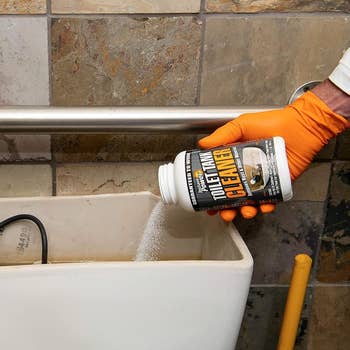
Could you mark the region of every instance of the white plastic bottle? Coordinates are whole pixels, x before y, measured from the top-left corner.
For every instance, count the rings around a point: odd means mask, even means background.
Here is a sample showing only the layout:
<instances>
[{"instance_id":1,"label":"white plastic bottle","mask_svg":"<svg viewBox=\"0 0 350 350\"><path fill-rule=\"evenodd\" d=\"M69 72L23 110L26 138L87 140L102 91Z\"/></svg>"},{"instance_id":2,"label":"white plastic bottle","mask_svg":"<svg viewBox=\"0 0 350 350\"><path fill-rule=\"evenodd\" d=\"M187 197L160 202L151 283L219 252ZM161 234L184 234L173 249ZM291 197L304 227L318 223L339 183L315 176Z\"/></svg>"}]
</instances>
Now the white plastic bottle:
<instances>
[{"instance_id":1,"label":"white plastic bottle","mask_svg":"<svg viewBox=\"0 0 350 350\"><path fill-rule=\"evenodd\" d=\"M291 180L285 148L285 143L283 137L274 137L272 138L224 146L208 150L200 150L184 151L178 154L174 162L160 166L158 174L160 191L163 202L169 204L177 204L188 211L214 209L222 209L245 205L252 205L285 201L292 198L292 191Z\"/></svg>"}]
</instances>

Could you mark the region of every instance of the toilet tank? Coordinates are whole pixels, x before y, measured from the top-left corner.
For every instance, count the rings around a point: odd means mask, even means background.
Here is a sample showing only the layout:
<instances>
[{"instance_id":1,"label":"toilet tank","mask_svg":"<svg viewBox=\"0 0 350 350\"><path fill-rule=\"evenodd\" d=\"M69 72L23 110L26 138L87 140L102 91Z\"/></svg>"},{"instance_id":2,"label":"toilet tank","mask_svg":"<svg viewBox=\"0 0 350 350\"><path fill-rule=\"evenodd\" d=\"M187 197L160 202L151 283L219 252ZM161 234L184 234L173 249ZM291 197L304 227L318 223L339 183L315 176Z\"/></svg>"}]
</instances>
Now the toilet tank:
<instances>
[{"instance_id":1,"label":"toilet tank","mask_svg":"<svg viewBox=\"0 0 350 350\"><path fill-rule=\"evenodd\" d=\"M165 225L159 257L157 261L133 261L151 212L159 198L147 192L137 193L91 196L0 199L0 220L22 213L35 215L42 221L47 231L49 246L49 265L31 264L40 261L40 236L32 222L22 221L9 225L0 236L0 349L53 350L71 349L78 350L102 349L173 350L183 349L196 350L234 350L242 319L251 279L253 264L252 257L235 227L203 213L188 213L176 207L168 207L165 212Z\"/></svg>"}]
</instances>

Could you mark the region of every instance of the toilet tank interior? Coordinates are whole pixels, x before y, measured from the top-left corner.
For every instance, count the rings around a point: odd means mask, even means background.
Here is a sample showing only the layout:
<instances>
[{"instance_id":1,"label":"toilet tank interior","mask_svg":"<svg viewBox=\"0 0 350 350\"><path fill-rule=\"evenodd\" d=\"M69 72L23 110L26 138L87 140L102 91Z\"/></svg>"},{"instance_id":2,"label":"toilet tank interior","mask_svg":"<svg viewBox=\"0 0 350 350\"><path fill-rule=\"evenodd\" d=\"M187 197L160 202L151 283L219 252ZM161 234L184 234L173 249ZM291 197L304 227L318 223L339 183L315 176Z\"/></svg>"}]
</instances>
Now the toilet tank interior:
<instances>
[{"instance_id":1,"label":"toilet tank interior","mask_svg":"<svg viewBox=\"0 0 350 350\"><path fill-rule=\"evenodd\" d=\"M50 263L93 261L133 261L152 210L159 201L158 197L148 192L140 193L63 197L5 198L0 199L0 221L17 214L31 214L39 218L43 223L47 232ZM161 248L158 260L241 260L243 257L233 238L236 231L232 225L225 224L217 217L210 217L203 213L189 213L180 208L173 206L167 206L164 212L164 225L166 229L162 231ZM22 221L11 224L0 235L0 265L30 264L34 262L39 262L41 257L41 240L37 227L32 222Z\"/></svg>"}]
</instances>

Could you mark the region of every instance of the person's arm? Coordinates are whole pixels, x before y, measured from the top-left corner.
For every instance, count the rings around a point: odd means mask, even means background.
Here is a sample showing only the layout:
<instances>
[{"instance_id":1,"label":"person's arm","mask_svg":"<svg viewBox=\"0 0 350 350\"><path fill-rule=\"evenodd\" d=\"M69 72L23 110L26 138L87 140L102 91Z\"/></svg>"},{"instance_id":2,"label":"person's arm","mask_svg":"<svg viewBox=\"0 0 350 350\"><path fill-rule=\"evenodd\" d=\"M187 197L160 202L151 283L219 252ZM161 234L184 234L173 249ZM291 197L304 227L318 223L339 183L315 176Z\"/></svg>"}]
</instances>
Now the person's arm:
<instances>
[{"instance_id":1,"label":"person's arm","mask_svg":"<svg viewBox=\"0 0 350 350\"><path fill-rule=\"evenodd\" d=\"M350 96L335 85L328 79L323 82L312 89L312 92L320 98L324 102L325 102L328 107L336 113L343 116L349 120L350 118Z\"/></svg>"},{"instance_id":2,"label":"person's arm","mask_svg":"<svg viewBox=\"0 0 350 350\"><path fill-rule=\"evenodd\" d=\"M350 49L348 49L339 64L327 80L303 95L293 103L281 110L277 110L243 115L219 128L210 135L200 140L198 145L202 148L211 148L232 143L280 136L285 139L289 167L292 180L294 180L304 172L314 157L332 137L334 137L350 126L349 120L350 110ZM244 218L252 218L257 214L258 208L251 206L244 206L239 209ZM237 214L237 210L230 209L219 212L225 221L232 221ZM275 205L267 204L259 207L261 212L266 213L273 211Z\"/></svg>"},{"instance_id":3,"label":"person's arm","mask_svg":"<svg viewBox=\"0 0 350 350\"><path fill-rule=\"evenodd\" d=\"M339 63L330 75L328 79L320 85L312 91L331 108L334 112L339 114L345 117L349 120L350 116L350 48L348 48L341 59L340 59Z\"/></svg>"}]
</instances>

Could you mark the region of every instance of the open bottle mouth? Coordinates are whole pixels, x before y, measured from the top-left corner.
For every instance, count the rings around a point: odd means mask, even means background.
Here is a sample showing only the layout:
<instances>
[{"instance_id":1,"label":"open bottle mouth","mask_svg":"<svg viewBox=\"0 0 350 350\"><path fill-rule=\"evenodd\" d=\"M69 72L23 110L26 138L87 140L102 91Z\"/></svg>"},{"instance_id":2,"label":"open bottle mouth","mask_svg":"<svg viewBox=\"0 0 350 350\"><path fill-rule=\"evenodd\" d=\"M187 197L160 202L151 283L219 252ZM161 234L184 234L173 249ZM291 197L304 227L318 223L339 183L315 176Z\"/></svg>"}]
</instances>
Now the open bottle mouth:
<instances>
[{"instance_id":1,"label":"open bottle mouth","mask_svg":"<svg viewBox=\"0 0 350 350\"><path fill-rule=\"evenodd\" d=\"M158 174L158 179L160 192L162 200L165 204L175 204L176 202L176 196L174 176L174 166L172 163L168 163L163 165L159 167Z\"/></svg>"}]
</instances>

